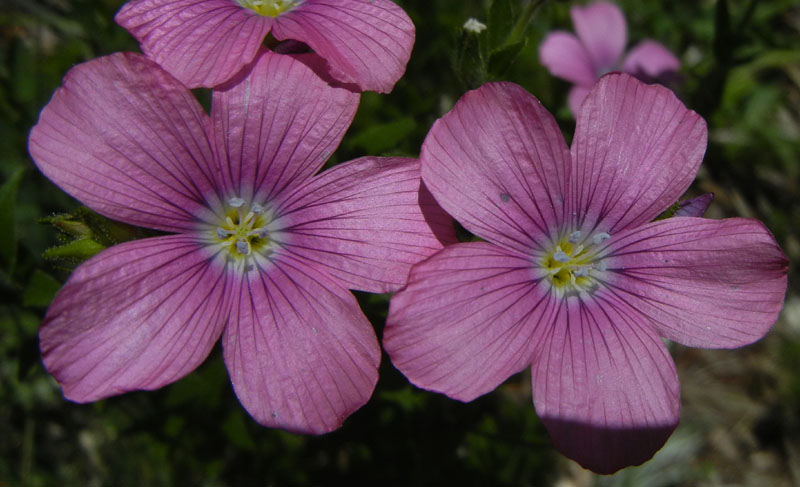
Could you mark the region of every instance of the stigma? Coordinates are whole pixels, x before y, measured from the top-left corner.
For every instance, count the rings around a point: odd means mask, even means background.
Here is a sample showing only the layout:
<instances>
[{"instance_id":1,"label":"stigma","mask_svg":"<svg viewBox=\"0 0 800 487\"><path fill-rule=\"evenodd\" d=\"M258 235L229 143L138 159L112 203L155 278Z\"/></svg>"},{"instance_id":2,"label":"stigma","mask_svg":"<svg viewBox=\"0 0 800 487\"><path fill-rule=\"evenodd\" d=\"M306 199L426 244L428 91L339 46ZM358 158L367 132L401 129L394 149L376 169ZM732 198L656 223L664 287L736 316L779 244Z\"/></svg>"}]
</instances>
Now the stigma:
<instances>
[{"instance_id":1,"label":"stigma","mask_svg":"<svg viewBox=\"0 0 800 487\"><path fill-rule=\"evenodd\" d=\"M599 283L598 276L606 269L605 262L597 255L598 246L611 236L607 233L603 232L584 237L580 231L575 231L557 240L538 262L540 267L544 272L553 289L561 295L592 293Z\"/></svg>"},{"instance_id":2,"label":"stigma","mask_svg":"<svg viewBox=\"0 0 800 487\"><path fill-rule=\"evenodd\" d=\"M212 239L223 248L227 248L230 257L242 259L250 256L254 253L263 253L268 250L270 240L267 226L270 220L264 207L257 203L249 203L238 197L233 197L228 199L225 211L225 217L212 232Z\"/></svg>"},{"instance_id":3,"label":"stigma","mask_svg":"<svg viewBox=\"0 0 800 487\"><path fill-rule=\"evenodd\" d=\"M302 0L235 0L240 6L254 11L260 15L270 17L275 17L295 7Z\"/></svg>"}]
</instances>

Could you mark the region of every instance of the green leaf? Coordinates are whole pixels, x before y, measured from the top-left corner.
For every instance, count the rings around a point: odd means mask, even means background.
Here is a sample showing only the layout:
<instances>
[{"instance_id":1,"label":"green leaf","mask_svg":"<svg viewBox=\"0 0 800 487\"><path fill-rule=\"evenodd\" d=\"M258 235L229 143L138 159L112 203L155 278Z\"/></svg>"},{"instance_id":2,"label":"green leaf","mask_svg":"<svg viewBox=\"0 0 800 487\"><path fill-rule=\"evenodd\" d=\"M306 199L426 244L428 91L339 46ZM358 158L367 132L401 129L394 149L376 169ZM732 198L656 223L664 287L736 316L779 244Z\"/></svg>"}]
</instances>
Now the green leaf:
<instances>
[{"instance_id":1,"label":"green leaf","mask_svg":"<svg viewBox=\"0 0 800 487\"><path fill-rule=\"evenodd\" d=\"M520 53L527 43L527 38L524 38L523 40L503 47L492 52L489 59L488 70L491 77L496 78L502 78L517 58Z\"/></svg>"},{"instance_id":2,"label":"green leaf","mask_svg":"<svg viewBox=\"0 0 800 487\"><path fill-rule=\"evenodd\" d=\"M374 124L363 130L350 139L348 143L350 147L361 149L370 154L380 154L395 147L413 131L416 125L414 119L410 117L404 117L400 119L392 122L379 124Z\"/></svg>"},{"instance_id":3,"label":"green leaf","mask_svg":"<svg viewBox=\"0 0 800 487\"><path fill-rule=\"evenodd\" d=\"M33 274L23 296L23 306L45 307L49 305L56 293L60 288L62 284L56 279L40 269L36 269Z\"/></svg>"},{"instance_id":4,"label":"green leaf","mask_svg":"<svg viewBox=\"0 0 800 487\"><path fill-rule=\"evenodd\" d=\"M222 424L222 428L226 436L230 443L239 448L245 450L251 450L255 449L256 445L247 428L243 414L240 409L236 409L230 414Z\"/></svg>"},{"instance_id":5,"label":"green leaf","mask_svg":"<svg viewBox=\"0 0 800 487\"><path fill-rule=\"evenodd\" d=\"M517 21L517 14L515 7L519 2L519 0L494 0L491 5L489 11L487 27L488 45L489 49L493 51L504 46Z\"/></svg>"},{"instance_id":6,"label":"green leaf","mask_svg":"<svg viewBox=\"0 0 800 487\"><path fill-rule=\"evenodd\" d=\"M785 70L788 74L791 68L800 64L800 50L773 50L765 52L751 62L734 68L729 75L725 88L723 98L726 104L736 103L757 90L759 82L758 78L762 71L773 69Z\"/></svg>"},{"instance_id":7,"label":"green leaf","mask_svg":"<svg viewBox=\"0 0 800 487\"><path fill-rule=\"evenodd\" d=\"M15 220L14 216L18 189L24 170L25 169L21 168L14 172L11 176L0 188L0 230L0 255L10 274L15 264L17 251L17 241L15 227Z\"/></svg>"}]
</instances>

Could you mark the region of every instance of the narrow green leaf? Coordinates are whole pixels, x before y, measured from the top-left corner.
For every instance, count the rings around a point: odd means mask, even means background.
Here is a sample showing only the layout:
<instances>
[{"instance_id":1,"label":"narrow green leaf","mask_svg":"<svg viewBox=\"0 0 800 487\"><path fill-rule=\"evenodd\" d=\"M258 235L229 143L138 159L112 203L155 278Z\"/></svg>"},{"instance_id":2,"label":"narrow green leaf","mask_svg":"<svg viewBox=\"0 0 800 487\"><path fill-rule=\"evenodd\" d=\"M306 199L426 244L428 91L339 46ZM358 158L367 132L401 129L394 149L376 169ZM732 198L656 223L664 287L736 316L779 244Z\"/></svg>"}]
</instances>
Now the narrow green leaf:
<instances>
[{"instance_id":1,"label":"narrow green leaf","mask_svg":"<svg viewBox=\"0 0 800 487\"><path fill-rule=\"evenodd\" d=\"M416 125L415 120L411 117L406 117L388 123L374 124L363 130L350 139L348 143L350 147L361 149L371 154L380 154L395 147L413 131Z\"/></svg>"},{"instance_id":2,"label":"narrow green leaf","mask_svg":"<svg viewBox=\"0 0 800 487\"><path fill-rule=\"evenodd\" d=\"M36 269L33 274L23 296L23 306L44 307L49 305L56 293L60 288L62 284L56 279L40 269Z\"/></svg>"},{"instance_id":3,"label":"narrow green leaf","mask_svg":"<svg viewBox=\"0 0 800 487\"><path fill-rule=\"evenodd\" d=\"M15 220L14 216L18 189L24 170L25 169L21 168L14 172L11 176L0 188L0 230L0 257L8 270L10 274L15 264L17 251L17 238L15 228Z\"/></svg>"},{"instance_id":4,"label":"narrow green leaf","mask_svg":"<svg viewBox=\"0 0 800 487\"><path fill-rule=\"evenodd\" d=\"M507 45L491 53L489 60L488 67L489 75L494 78L502 78L515 61L520 53L527 43L527 39L525 38L521 41Z\"/></svg>"},{"instance_id":5,"label":"narrow green leaf","mask_svg":"<svg viewBox=\"0 0 800 487\"><path fill-rule=\"evenodd\" d=\"M517 21L517 14L515 6L519 3L519 0L494 0L491 5L489 11L487 27L488 45L489 50L493 51L504 46Z\"/></svg>"}]
</instances>

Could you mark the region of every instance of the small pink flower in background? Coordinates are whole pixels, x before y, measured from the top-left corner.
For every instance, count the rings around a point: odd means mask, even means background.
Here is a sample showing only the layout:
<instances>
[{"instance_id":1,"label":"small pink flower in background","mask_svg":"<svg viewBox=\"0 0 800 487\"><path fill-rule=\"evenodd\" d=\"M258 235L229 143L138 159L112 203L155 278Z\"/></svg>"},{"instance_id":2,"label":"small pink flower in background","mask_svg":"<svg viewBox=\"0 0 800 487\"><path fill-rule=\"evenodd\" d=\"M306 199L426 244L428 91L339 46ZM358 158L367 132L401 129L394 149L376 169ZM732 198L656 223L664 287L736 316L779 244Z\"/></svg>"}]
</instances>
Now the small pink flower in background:
<instances>
[{"instance_id":1,"label":"small pink flower in background","mask_svg":"<svg viewBox=\"0 0 800 487\"><path fill-rule=\"evenodd\" d=\"M355 84L365 91L389 92L405 71L414 42L415 32L413 23L400 7L387 0L130 0L117 14L115 20L140 42L142 51L190 88L215 86L228 80L253 61L268 33L278 40L292 39L306 44L327 61L332 76L342 82Z\"/></svg>"},{"instance_id":2,"label":"small pink flower in background","mask_svg":"<svg viewBox=\"0 0 800 487\"><path fill-rule=\"evenodd\" d=\"M627 28L624 16L620 9L611 2L597 1L585 7L573 6L569 12L578 37L565 31L554 31L547 36L540 46L540 61L554 75L574 84L568 96L568 103L573 114L578 115L582 102L598 78L609 72L620 70L638 77L645 81L665 80L676 73L680 67L680 60L661 44L650 39L639 42L623 59L623 54L627 41Z\"/></svg>"},{"instance_id":3,"label":"small pink flower in background","mask_svg":"<svg viewBox=\"0 0 800 487\"><path fill-rule=\"evenodd\" d=\"M494 389L513 374L531 366L534 405L557 449L593 471L607 473L646 461L662 446L679 421L679 381L662 336L688 346L715 348L739 347L758 340L772 327L782 307L787 284L787 259L769 231L757 220L741 218L718 220L681 216L652 221L684 193L696 175L706 147L707 131L704 121L662 86L645 84L623 73L602 77L582 105L571 150L566 144L554 119L534 97L512 83L491 83L464 95L453 109L434 124L424 143L421 156L423 181L443 208L483 241L450 245L412 268L407 286L392 297L383 343L395 366L416 385L467 402ZM702 196L692 213L709 197Z\"/></svg>"},{"instance_id":4,"label":"small pink flower in background","mask_svg":"<svg viewBox=\"0 0 800 487\"><path fill-rule=\"evenodd\" d=\"M40 170L63 189L102 215L173 234L128 242L107 249L77 268L50 306L39 333L45 367L61 384L66 397L82 403L134 390L159 388L186 375L204 361L219 338L236 395L250 414L261 424L302 432L323 433L337 428L345 418L368 400L376 382L380 351L374 332L348 288L379 293L403 287L410 265L442 248L442 241L454 238L450 220L422 187L416 159L367 157L344 163L315 176L351 124L360 96L342 87L332 87L314 72L324 64L315 54L288 56L264 52L245 79L214 91L210 118L188 90L151 61L138 54L115 54L74 67L43 111L30 136L29 150Z\"/></svg>"}]
</instances>

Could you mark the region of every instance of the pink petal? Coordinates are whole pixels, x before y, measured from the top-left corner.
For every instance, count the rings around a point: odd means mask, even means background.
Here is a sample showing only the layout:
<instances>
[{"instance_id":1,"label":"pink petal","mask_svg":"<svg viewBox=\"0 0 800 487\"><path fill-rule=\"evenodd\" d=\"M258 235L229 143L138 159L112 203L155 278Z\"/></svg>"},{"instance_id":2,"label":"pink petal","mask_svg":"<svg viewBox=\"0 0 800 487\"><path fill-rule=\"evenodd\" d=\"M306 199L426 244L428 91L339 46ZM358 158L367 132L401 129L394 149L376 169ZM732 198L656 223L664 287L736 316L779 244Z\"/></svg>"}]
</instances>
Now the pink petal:
<instances>
[{"instance_id":1,"label":"pink petal","mask_svg":"<svg viewBox=\"0 0 800 487\"><path fill-rule=\"evenodd\" d=\"M208 355L221 333L230 308L229 295L231 284L223 266L211 263L212 255L192 235L173 235L127 242L107 249L77 268L51 304L40 329L40 343L45 367L60 383L67 398L74 401L87 402L138 389L156 389L179 379L195 369Z\"/></svg>"},{"instance_id":2,"label":"pink petal","mask_svg":"<svg viewBox=\"0 0 800 487\"><path fill-rule=\"evenodd\" d=\"M332 76L341 81L358 85L361 89L386 93L390 92L399 78L404 74L415 39L415 28L407 14L393 2L386 0L306 0L275 19L273 34L278 40L295 39L307 44L330 64Z\"/></svg>"},{"instance_id":3,"label":"pink petal","mask_svg":"<svg viewBox=\"0 0 800 487\"><path fill-rule=\"evenodd\" d=\"M569 154L556 122L539 101L520 87L511 83L488 83L480 88L466 93L452 110L434 124L423 145L421 158L423 180L441 206L470 231L487 240L524 252L550 241L550 232L557 231L558 224L563 220L563 196L567 178Z\"/></svg>"},{"instance_id":4,"label":"pink petal","mask_svg":"<svg viewBox=\"0 0 800 487\"><path fill-rule=\"evenodd\" d=\"M697 197L681 201L678 203L678 207L673 216L698 217L702 217L712 202L714 197L714 193L706 193Z\"/></svg>"},{"instance_id":5,"label":"pink petal","mask_svg":"<svg viewBox=\"0 0 800 487\"><path fill-rule=\"evenodd\" d=\"M577 117L577 114L580 113L580 109L586 97L589 93L591 89L581 86L573 86L570 90L568 96L568 105L573 115Z\"/></svg>"},{"instance_id":6,"label":"pink petal","mask_svg":"<svg viewBox=\"0 0 800 487\"><path fill-rule=\"evenodd\" d=\"M236 393L240 401L255 420L264 425L305 433L324 433L338 428L345 419L368 400L376 383L380 351L373 329L360 310L354 296L325 274L287 255L274 254L274 259L260 266L241 280L235 292L233 314L223 336L224 357Z\"/></svg>"},{"instance_id":7,"label":"pink petal","mask_svg":"<svg viewBox=\"0 0 800 487\"><path fill-rule=\"evenodd\" d=\"M444 243L456 242L452 221L431 197L422 202L419 160L406 158L381 158L369 157L337 165L295 190L285 201L276 203L280 216L274 225L281 228L275 238L290 251L325 269L351 288L380 293L395 291L405 284L410 267L441 249Z\"/></svg>"},{"instance_id":8,"label":"pink petal","mask_svg":"<svg viewBox=\"0 0 800 487\"><path fill-rule=\"evenodd\" d=\"M627 27L623 12L611 2L597 1L585 7L573 6L570 11L572 20L578 37L588 52L591 59L597 76L615 69L627 42Z\"/></svg>"},{"instance_id":9,"label":"pink petal","mask_svg":"<svg viewBox=\"0 0 800 487\"><path fill-rule=\"evenodd\" d=\"M663 343L632 308L622 303L584 300L576 297L567 300L558 310L554 324L544 338L533 362L532 375L533 396L536 409L558 450L587 468L599 473L608 474L627 466L640 464L650 458L663 444L677 425L679 418L679 383L674 365Z\"/></svg>"},{"instance_id":10,"label":"pink petal","mask_svg":"<svg viewBox=\"0 0 800 487\"><path fill-rule=\"evenodd\" d=\"M494 389L511 375L522 370L531 363L534 349L551 319L557 303L556 298L536 276L529 257L485 242L452 244L412 269L407 287L393 296L382 341L395 366L417 386L442 393L459 400L469 401Z\"/></svg>"},{"instance_id":11,"label":"pink petal","mask_svg":"<svg viewBox=\"0 0 800 487\"><path fill-rule=\"evenodd\" d=\"M142 51L190 88L215 86L231 78L254 58L272 25L274 19L259 15L238 5L232 0L132 0L125 4L115 17L116 22L131 33L140 42Z\"/></svg>"},{"instance_id":12,"label":"pink petal","mask_svg":"<svg viewBox=\"0 0 800 487\"><path fill-rule=\"evenodd\" d=\"M539 48L539 58L541 63L555 76L581 86L589 87L593 85L597 76L596 72L589 54L583 44L573 35L567 32L555 31L548 34Z\"/></svg>"},{"instance_id":13,"label":"pink petal","mask_svg":"<svg viewBox=\"0 0 800 487\"><path fill-rule=\"evenodd\" d=\"M571 177L569 204L573 218L571 228L585 230L589 233L599 232L614 233L626 228L632 228L651 221L680 197L694 179L706 148L707 132L705 121L696 113L687 109L670 90L658 85L647 85L624 73L614 73L601 78L584 102L578 116L575 136L571 147L573 172Z\"/></svg>"},{"instance_id":14,"label":"pink petal","mask_svg":"<svg viewBox=\"0 0 800 487\"><path fill-rule=\"evenodd\" d=\"M319 170L339 143L352 120L359 102L359 95L341 87L332 86L315 72L323 62L314 54L294 56L281 55L264 50L245 78L214 90L211 112L214 126L217 151L228 197L237 196L249 201L255 194L267 202L291 184L300 184Z\"/></svg>"},{"instance_id":15,"label":"pink petal","mask_svg":"<svg viewBox=\"0 0 800 487\"><path fill-rule=\"evenodd\" d=\"M680 62L678 58L663 45L653 40L644 40L637 45L626 55L622 69L626 72L638 76L644 75L648 78L653 79L658 78L664 74L678 71L680 68Z\"/></svg>"},{"instance_id":16,"label":"pink petal","mask_svg":"<svg viewBox=\"0 0 800 487\"><path fill-rule=\"evenodd\" d=\"M757 220L737 218L723 220L677 217L654 222L608 239L608 257L604 261L608 270L604 294L612 294L628 302L646 316L661 335L686 345L710 348L743 346L761 338L775 322L782 307L786 290L788 261L769 231Z\"/></svg>"},{"instance_id":17,"label":"pink petal","mask_svg":"<svg viewBox=\"0 0 800 487\"><path fill-rule=\"evenodd\" d=\"M29 150L39 169L64 190L101 214L127 223L169 231L191 230L195 228L197 219L207 215L206 199L213 199L216 188L213 154L205 131L209 119L190 91L151 61L138 54L124 53L101 58L76 66L67 73L62 85L42 112L38 124L30 131Z\"/></svg>"}]
</instances>

